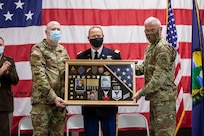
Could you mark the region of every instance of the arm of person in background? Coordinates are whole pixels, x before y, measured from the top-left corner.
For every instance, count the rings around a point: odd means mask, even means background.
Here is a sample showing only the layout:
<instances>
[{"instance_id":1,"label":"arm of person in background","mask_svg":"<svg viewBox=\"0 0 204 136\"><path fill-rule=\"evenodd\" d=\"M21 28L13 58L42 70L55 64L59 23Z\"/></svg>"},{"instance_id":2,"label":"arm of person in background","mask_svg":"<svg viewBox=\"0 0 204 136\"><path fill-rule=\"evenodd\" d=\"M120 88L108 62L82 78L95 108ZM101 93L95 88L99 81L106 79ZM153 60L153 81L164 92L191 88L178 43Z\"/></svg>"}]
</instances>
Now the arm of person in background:
<instances>
[{"instance_id":1,"label":"arm of person in background","mask_svg":"<svg viewBox=\"0 0 204 136\"><path fill-rule=\"evenodd\" d=\"M5 61L0 69L0 76L4 77L5 82L7 82L9 84L16 85L18 83L19 79L18 75L17 74L15 64L13 59L7 57L7 61Z\"/></svg>"}]
</instances>

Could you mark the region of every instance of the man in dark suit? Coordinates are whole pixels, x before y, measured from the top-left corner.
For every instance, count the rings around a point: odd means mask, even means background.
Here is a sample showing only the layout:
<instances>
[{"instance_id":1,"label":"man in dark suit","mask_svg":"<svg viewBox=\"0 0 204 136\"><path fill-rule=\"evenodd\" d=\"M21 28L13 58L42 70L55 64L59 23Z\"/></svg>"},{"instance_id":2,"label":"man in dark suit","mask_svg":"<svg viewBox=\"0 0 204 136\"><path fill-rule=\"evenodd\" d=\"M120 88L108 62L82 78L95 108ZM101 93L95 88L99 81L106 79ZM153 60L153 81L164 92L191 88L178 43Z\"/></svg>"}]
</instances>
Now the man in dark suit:
<instances>
[{"instance_id":1,"label":"man in dark suit","mask_svg":"<svg viewBox=\"0 0 204 136\"><path fill-rule=\"evenodd\" d=\"M10 136L11 134L12 118L13 118L12 114L14 109L13 102L13 94L11 90L11 85L15 85L17 84L19 80L16 70L14 60L11 58L3 55L4 49L4 41L2 37L0 37L0 127L0 136Z\"/></svg>"},{"instance_id":2,"label":"man in dark suit","mask_svg":"<svg viewBox=\"0 0 204 136\"><path fill-rule=\"evenodd\" d=\"M84 116L84 128L85 136L98 136L99 129L99 125L98 123L100 120L103 134L103 136L116 136L117 129L116 123L116 119L118 110L118 106L96 106L92 105L94 106L82 106L82 113ZM88 38L89 41L91 45L91 48L83 52L81 52L77 55L77 59L121 59L120 53L119 50L114 50L107 48L103 45L103 39L104 37L102 28L93 26L89 29ZM98 51L97 52L97 53L94 52Z\"/></svg>"}]
</instances>

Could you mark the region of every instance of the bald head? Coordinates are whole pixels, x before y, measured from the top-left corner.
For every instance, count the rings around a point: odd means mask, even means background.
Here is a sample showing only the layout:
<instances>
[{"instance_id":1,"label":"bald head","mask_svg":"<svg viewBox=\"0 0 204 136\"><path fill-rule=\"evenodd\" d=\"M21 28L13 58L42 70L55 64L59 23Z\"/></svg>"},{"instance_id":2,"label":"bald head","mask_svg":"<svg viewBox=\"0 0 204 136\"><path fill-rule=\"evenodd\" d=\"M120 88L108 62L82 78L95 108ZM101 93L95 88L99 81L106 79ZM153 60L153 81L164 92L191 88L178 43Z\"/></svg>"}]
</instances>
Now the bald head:
<instances>
[{"instance_id":1,"label":"bald head","mask_svg":"<svg viewBox=\"0 0 204 136\"><path fill-rule=\"evenodd\" d=\"M55 21L50 21L46 26L46 31L48 31L52 30L52 27L53 29L56 25L56 29L62 30L60 28L61 26L59 22Z\"/></svg>"},{"instance_id":2,"label":"bald head","mask_svg":"<svg viewBox=\"0 0 204 136\"><path fill-rule=\"evenodd\" d=\"M51 21L47 24L45 32L46 34L46 38L47 36L46 40L49 44L53 45L57 45L59 40L60 40L61 36L61 26L59 22L55 21Z\"/></svg>"},{"instance_id":3,"label":"bald head","mask_svg":"<svg viewBox=\"0 0 204 136\"><path fill-rule=\"evenodd\" d=\"M162 30L161 23L159 19L155 17L149 17L145 20L144 24L145 28L145 34L153 34L159 30L159 32L160 34Z\"/></svg>"},{"instance_id":4,"label":"bald head","mask_svg":"<svg viewBox=\"0 0 204 136\"><path fill-rule=\"evenodd\" d=\"M158 18L154 17L149 17L145 20L144 25L145 27L145 31L144 31L149 42L152 44L156 43L159 39L160 41L162 29L160 20Z\"/></svg>"}]
</instances>

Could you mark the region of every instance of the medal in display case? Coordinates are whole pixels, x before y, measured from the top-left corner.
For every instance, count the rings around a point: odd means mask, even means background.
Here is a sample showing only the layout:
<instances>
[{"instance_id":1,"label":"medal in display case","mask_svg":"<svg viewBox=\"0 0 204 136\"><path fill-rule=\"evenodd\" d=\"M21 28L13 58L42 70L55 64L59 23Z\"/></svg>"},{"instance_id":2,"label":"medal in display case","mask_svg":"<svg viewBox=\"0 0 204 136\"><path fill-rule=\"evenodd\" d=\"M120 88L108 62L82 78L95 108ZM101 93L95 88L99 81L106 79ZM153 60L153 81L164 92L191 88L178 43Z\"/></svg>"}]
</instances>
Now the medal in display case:
<instances>
[{"instance_id":1,"label":"medal in display case","mask_svg":"<svg viewBox=\"0 0 204 136\"><path fill-rule=\"evenodd\" d=\"M67 105L137 105L136 100L133 100L132 97L135 93L135 65L136 61L124 60L84 60L86 59L81 60L67 60L65 64L65 100Z\"/></svg>"}]
</instances>

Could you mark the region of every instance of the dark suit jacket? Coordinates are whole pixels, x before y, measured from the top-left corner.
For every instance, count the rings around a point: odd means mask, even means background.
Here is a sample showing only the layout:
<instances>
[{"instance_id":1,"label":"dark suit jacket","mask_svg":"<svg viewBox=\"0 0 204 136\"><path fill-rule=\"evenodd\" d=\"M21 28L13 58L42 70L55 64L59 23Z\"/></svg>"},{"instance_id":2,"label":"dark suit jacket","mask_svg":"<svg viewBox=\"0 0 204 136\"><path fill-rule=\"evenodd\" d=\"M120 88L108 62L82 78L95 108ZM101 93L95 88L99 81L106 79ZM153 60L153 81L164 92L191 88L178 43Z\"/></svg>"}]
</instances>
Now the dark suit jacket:
<instances>
[{"instance_id":1,"label":"dark suit jacket","mask_svg":"<svg viewBox=\"0 0 204 136\"><path fill-rule=\"evenodd\" d=\"M85 115L93 115L97 116L112 115L117 113L118 111L118 107L116 106L82 106L82 114ZM121 59L120 52L117 50L113 50L105 47L104 46L100 55L99 59L107 59L107 56L112 56L112 59ZM80 53L77 55L77 59L92 59L91 53L91 49L89 49L85 51Z\"/></svg>"},{"instance_id":2,"label":"dark suit jacket","mask_svg":"<svg viewBox=\"0 0 204 136\"><path fill-rule=\"evenodd\" d=\"M0 111L6 111L13 112L14 108L13 103L13 94L11 90L11 85L16 85L18 83L19 79L16 71L15 64L13 59L5 56L4 57L4 54L0 60L0 67L2 67L2 66L5 61L9 61L11 64L11 68L10 66L9 72L8 74L4 74L1 76L0 77Z\"/></svg>"}]
</instances>

